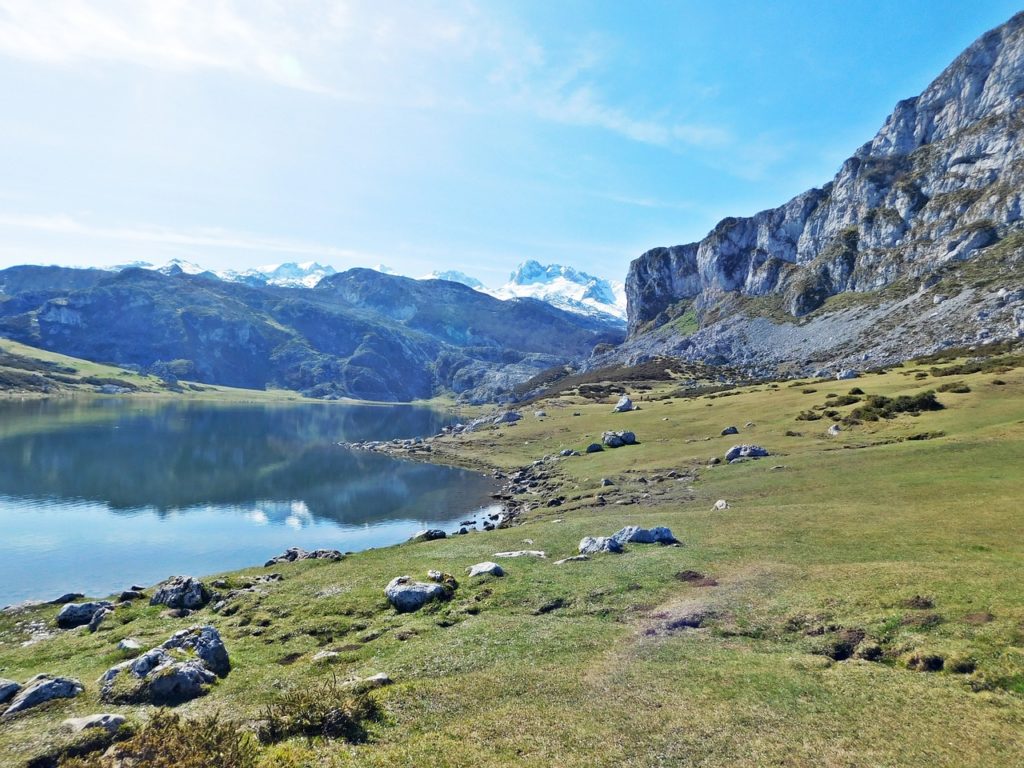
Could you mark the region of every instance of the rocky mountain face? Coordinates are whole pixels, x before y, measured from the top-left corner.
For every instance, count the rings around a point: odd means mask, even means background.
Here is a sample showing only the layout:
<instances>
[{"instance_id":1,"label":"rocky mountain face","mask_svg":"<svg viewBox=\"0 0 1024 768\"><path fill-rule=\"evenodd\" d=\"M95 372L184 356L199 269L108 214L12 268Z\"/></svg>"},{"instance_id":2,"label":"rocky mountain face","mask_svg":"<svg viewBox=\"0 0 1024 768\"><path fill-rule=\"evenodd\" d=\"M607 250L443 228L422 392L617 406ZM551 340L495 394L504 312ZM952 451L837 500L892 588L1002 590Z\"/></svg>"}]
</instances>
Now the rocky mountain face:
<instances>
[{"instance_id":1,"label":"rocky mountain face","mask_svg":"<svg viewBox=\"0 0 1024 768\"><path fill-rule=\"evenodd\" d=\"M626 283L629 341L618 353L619 359L636 360L659 354L736 362L769 371L790 360L803 370L857 362L881 364L942 347L1024 335L1024 227L1021 210L1024 191L1024 13L972 43L921 95L900 102L875 137L852 154L829 184L801 194L780 207L745 218L726 218L701 242L650 250L631 263Z\"/></svg>"},{"instance_id":2,"label":"rocky mountain face","mask_svg":"<svg viewBox=\"0 0 1024 768\"><path fill-rule=\"evenodd\" d=\"M617 328L527 299L504 302L450 281L418 281L367 270L352 270L321 279L315 289L248 285L223 281L213 276L132 268L117 272L39 267L19 267L0 271L0 335L43 348L96 361L136 366L148 371L192 381L257 388L273 386L297 390L316 397L354 397L382 400L411 400L450 390L472 400L493 398L544 369L591 353L595 345L620 343L623 335Z\"/></svg>"}]
</instances>

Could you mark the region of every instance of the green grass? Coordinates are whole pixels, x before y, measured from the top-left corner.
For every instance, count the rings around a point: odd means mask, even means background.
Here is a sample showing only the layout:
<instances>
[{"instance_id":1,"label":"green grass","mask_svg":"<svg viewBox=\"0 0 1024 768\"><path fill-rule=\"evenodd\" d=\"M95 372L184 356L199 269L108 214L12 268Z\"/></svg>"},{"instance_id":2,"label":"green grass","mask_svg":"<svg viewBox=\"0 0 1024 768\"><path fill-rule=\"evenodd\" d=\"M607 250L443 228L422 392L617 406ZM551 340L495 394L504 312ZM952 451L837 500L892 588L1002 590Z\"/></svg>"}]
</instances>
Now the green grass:
<instances>
[{"instance_id":1,"label":"green grass","mask_svg":"<svg viewBox=\"0 0 1024 768\"><path fill-rule=\"evenodd\" d=\"M41 671L74 675L86 684L85 694L0 725L0 763L14 765L61 742L57 724L65 717L110 710L144 721L154 709L99 704L95 679L120 658L113 647L129 634L152 646L197 620L214 624L224 634L234 670L206 696L176 709L186 719L219 713L241 723L256 722L282 692L386 671L396 683L371 693L379 716L365 723L365 741L296 737L260 749L261 765L318 766L1009 766L1024 764L1024 516L1020 504L1024 458L1024 370L1006 372L957 373L971 391L936 395L945 408L865 423L827 437L827 421L800 422L801 436L790 436L801 409L848 393L851 382L816 381L813 397L787 386L740 388L728 396L654 399L675 388L674 382L655 383L653 391L631 391L640 411L612 415L611 401L596 403L563 394L543 404L547 418L433 443L435 460L474 466L518 467L566 448L581 449L607 429L633 429L641 444L550 463L551 490L521 499L540 503L517 528L359 553L337 563L307 562L278 566L285 580L239 600L230 616L204 611L184 621L160 618L160 609L142 605L118 611L96 634L73 632L24 648L16 617L0 616L0 676L22 679ZM632 546L624 553L554 567L586 535L607 535L626 524L669 525L684 547ZM389 579L406 573L422 579L431 567L454 574L461 581L453 600L402 616L388 609L382 591ZM856 382L866 397L915 397L935 387L900 368ZM548 551L549 558L506 560L507 577L468 581L463 569L499 551L526 547ZM851 632L879 650L878 660L833 661L823 654ZM734 443L766 446L774 455L744 464L707 466ZM673 618L699 609L709 616L701 629L669 631ZM942 656L945 669L933 673L910 670L924 656ZM688 569L715 579L717 587L675 577ZM328 664L311 660L323 648L340 653ZM27 615L51 621L57 608L47 606ZM567 497L560 508L542 506L555 493ZM227 575L236 584L262 568ZM718 436L730 424L741 428L737 436ZM730 502L728 510L711 510L719 497Z\"/></svg>"}]
</instances>

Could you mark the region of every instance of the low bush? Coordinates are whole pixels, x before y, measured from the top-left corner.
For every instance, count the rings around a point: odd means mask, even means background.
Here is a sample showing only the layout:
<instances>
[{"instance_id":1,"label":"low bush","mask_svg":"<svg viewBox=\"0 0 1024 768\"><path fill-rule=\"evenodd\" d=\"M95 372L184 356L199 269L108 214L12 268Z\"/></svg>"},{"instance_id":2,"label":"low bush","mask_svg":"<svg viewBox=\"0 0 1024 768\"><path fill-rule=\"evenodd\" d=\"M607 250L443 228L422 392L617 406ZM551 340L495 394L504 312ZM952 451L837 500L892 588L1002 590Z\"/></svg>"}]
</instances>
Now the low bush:
<instances>
[{"instance_id":1,"label":"low bush","mask_svg":"<svg viewBox=\"0 0 1024 768\"><path fill-rule=\"evenodd\" d=\"M258 736L262 743L274 743L294 736L338 738L351 742L363 741L366 737L365 723L379 718L379 712L374 701L365 692L340 684L335 675L318 683L287 688L272 702L264 710Z\"/></svg>"},{"instance_id":2,"label":"low bush","mask_svg":"<svg viewBox=\"0 0 1024 768\"><path fill-rule=\"evenodd\" d=\"M847 420L870 421L877 421L881 419L891 419L902 413L917 415L925 411L936 411L945 408L936 398L933 390L914 395L903 395L893 398L880 395L869 396L865 404L854 409L848 416Z\"/></svg>"}]
</instances>

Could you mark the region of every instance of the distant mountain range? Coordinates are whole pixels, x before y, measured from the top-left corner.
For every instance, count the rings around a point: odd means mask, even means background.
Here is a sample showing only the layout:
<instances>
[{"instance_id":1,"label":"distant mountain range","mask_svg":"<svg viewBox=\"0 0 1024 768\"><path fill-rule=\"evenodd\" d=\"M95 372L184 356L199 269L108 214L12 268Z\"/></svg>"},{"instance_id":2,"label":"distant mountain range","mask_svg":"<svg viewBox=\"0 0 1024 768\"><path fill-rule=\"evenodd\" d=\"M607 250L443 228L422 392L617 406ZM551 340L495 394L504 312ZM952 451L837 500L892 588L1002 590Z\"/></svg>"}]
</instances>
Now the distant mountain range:
<instances>
[{"instance_id":1,"label":"distant mountain range","mask_svg":"<svg viewBox=\"0 0 1024 768\"><path fill-rule=\"evenodd\" d=\"M313 288L307 287L319 265L282 265L234 281L180 261L158 268L127 267L118 271L29 266L0 270L0 336L68 355L190 381L255 388L280 387L323 398L350 397L401 402L451 392L471 401L502 398L518 383L548 369L621 343L625 328L610 321L568 312L529 297L503 301L451 280L416 280L363 268L319 277Z\"/></svg>"},{"instance_id":2,"label":"distant mountain range","mask_svg":"<svg viewBox=\"0 0 1024 768\"><path fill-rule=\"evenodd\" d=\"M489 288L481 281L457 270L434 271L416 279L425 280L442 280L459 283L502 300L517 298L534 298L564 310L625 326L626 314L625 284L593 276L570 267L558 265L541 265L537 261L529 260L519 266L506 283L496 288ZM157 271L167 275L199 275L254 286L269 286L314 288L322 279L338 274L333 267L315 262L274 264L241 271L215 271L178 258L159 266L144 262L119 265L111 269L139 268ZM395 270L379 264L374 271L395 276Z\"/></svg>"}]
</instances>

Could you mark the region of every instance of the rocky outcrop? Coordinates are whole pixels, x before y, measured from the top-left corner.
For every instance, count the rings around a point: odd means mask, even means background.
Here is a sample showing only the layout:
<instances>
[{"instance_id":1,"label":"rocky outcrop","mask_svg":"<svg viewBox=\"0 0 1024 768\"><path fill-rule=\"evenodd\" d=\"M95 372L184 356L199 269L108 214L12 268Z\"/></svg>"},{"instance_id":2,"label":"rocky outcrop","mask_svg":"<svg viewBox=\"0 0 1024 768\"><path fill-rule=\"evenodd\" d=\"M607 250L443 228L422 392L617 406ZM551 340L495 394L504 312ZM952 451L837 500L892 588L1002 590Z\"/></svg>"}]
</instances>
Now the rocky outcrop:
<instances>
[{"instance_id":1,"label":"rocky outcrop","mask_svg":"<svg viewBox=\"0 0 1024 768\"><path fill-rule=\"evenodd\" d=\"M157 589L150 601L150 605L164 605L173 609L182 609L193 610L203 607L210 599L210 593L206 586L200 581L191 577L183 576L175 576L160 585Z\"/></svg>"},{"instance_id":2,"label":"rocky outcrop","mask_svg":"<svg viewBox=\"0 0 1024 768\"><path fill-rule=\"evenodd\" d=\"M16 696L12 700L2 716L8 717L57 698L73 698L82 693L84 689L83 685L77 680L65 677L55 677L45 674L40 674L30 679Z\"/></svg>"},{"instance_id":3,"label":"rocky outcrop","mask_svg":"<svg viewBox=\"0 0 1024 768\"><path fill-rule=\"evenodd\" d=\"M444 584L435 582L429 583L413 581L410 576L400 576L392 580L385 589L385 596L398 613L406 613L418 610L429 602L437 600L447 600L451 595L451 591Z\"/></svg>"},{"instance_id":4,"label":"rocky outcrop","mask_svg":"<svg viewBox=\"0 0 1024 768\"><path fill-rule=\"evenodd\" d=\"M287 548L281 555L276 556L265 562L264 567L270 567L277 564L312 559L320 559L332 561L341 561L345 555L338 550L332 549L319 549L308 551L298 547Z\"/></svg>"},{"instance_id":5,"label":"rocky outcrop","mask_svg":"<svg viewBox=\"0 0 1024 768\"><path fill-rule=\"evenodd\" d=\"M630 340L617 358L634 361L660 354L769 367L787 359L813 357L836 365L856 359L894 359L952 343L1023 335L1019 268L1024 261L1024 226L1021 215L1024 173L1024 13L970 45L921 95L900 102L876 136L852 154L829 184L803 193L779 207L745 218L725 218L701 242L648 251L631 264L626 283ZM932 292L961 298L933 318ZM902 335L880 326L883 317L897 317ZM842 309L848 311L840 323L819 322ZM951 340L949 317L962 332ZM839 293L847 296L845 304L828 301ZM857 308L866 320L854 323Z\"/></svg>"},{"instance_id":6,"label":"rocky outcrop","mask_svg":"<svg viewBox=\"0 0 1024 768\"><path fill-rule=\"evenodd\" d=\"M57 626L63 629L69 629L90 624L96 615L113 608L113 604L108 601L95 601L77 604L73 603L66 603L58 613L56 619Z\"/></svg>"}]
</instances>

